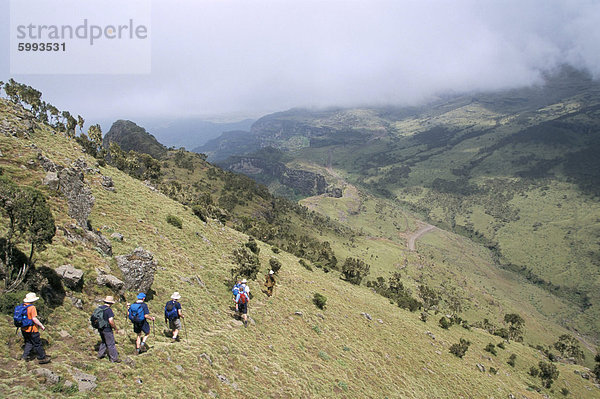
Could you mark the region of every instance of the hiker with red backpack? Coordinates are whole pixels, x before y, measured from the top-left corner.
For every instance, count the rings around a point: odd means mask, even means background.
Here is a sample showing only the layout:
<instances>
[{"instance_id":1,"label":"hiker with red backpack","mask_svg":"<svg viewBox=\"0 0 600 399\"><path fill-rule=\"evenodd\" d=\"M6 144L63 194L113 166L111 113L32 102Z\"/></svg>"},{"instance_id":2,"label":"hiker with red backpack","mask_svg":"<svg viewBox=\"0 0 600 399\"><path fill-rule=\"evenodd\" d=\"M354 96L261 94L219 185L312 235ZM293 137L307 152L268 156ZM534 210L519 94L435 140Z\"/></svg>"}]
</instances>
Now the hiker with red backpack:
<instances>
[{"instance_id":1,"label":"hiker with red backpack","mask_svg":"<svg viewBox=\"0 0 600 399\"><path fill-rule=\"evenodd\" d=\"M134 331L137 335L136 342L136 354L139 354L147 350L146 341L150 333L150 327L148 321L149 320L155 321L155 317L149 315L149 310L147 304L145 303L146 295L145 293L138 293L136 302L132 304L127 304L128 310L128 316L133 324ZM142 332L144 335L142 338Z\"/></svg>"},{"instance_id":2,"label":"hiker with red backpack","mask_svg":"<svg viewBox=\"0 0 600 399\"><path fill-rule=\"evenodd\" d=\"M237 295L236 298L236 302L239 312L242 316L243 322L245 327L247 327L248 320L247 319L248 308L249 296L249 289L247 285L247 280L243 279Z\"/></svg>"},{"instance_id":3,"label":"hiker with red backpack","mask_svg":"<svg viewBox=\"0 0 600 399\"><path fill-rule=\"evenodd\" d=\"M15 326L21 328L22 335L24 339L24 351L22 356L22 360L29 361L29 357L32 350L37 354L38 364L45 364L50 362L50 356L46 355L42 345L39 330L45 331L46 327L41 323L37 317L37 309L32 303L40 299L35 293L31 292L25 296L22 304L15 306L13 320Z\"/></svg>"},{"instance_id":4,"label":"hiker with red backpack","mask_svg":"<svg viewBox=\"0 0 600 399\"><path fill-rule=\"evenodd\" d=\"M178 292L174 292L171 297L171 300L166 303L165 308L165 323L166 325L168 320L168 327L172 332L172 343L179 341L178 334L182 327L181 320L183 317L181 304L177 301L182 297Z\"/></svg>"}]
</instances>

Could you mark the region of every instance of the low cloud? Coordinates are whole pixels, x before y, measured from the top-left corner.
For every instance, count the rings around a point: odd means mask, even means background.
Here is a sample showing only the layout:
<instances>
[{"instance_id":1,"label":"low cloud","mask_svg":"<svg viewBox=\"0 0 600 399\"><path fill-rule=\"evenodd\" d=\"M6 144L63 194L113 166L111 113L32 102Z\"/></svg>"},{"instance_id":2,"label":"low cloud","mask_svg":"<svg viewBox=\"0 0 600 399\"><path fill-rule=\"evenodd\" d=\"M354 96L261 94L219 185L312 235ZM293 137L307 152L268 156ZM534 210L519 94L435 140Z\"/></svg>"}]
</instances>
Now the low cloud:
<instances>
[{"instance_id":1,"label":"low cloud","mask_svg":"<svg viewBox=\"0 0 600 399\"><path fill-rule=\"evenodd\" d=\"M379 104L409 105L425 101L440 93L500 89L540 83L542 73L566 63L590 71L594 77L600 76L600 3L593 1L516 1L494 2L466 1L350 1L210 0L206 1L175 0L152 2L152 75L15 76L19 80L42 89L47 99L61 107L92 118L123 117L212 115L234 113L252 115L300 106L345 106ZM8 66L3 62L0 79L8 78Z\"/></svg>"}]
</instances>

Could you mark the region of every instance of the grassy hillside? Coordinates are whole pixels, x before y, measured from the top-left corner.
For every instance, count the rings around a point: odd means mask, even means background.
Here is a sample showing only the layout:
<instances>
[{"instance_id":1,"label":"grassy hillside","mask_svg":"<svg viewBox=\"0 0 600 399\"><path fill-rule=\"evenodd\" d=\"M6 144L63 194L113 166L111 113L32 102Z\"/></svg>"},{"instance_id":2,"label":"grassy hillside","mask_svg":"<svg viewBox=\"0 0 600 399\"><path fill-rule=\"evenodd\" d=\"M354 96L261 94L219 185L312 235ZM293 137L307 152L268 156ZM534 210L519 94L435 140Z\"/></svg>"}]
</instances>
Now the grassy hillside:
<instances>
[{"instance_id":1,"label":"grassy hillside","mask_svg":"<svg viewBox=\"0 0 600 399\"><path fill-rule=\"evenodd\" d=\"M100 174L88 172L85 178L97 200L89 221L105 235L119 231L125 240L112 242L114 255L125 254L140 245L154 254L158 264L149 307L158 316L172 291L180 290L185 313L186 340L173 345L161 334L162 324L157 322L156 336L150 337L150 352L135 357L131 326L125 318L125 304L120 300L114 307L118 325L124 331L117 335L118 349L125 363L118 365L96 360L93 348L99 337L89 326L89 316L99 299L113 292L95 284L96 266L120 275L113 258L101 254L89 244L70 240L59 231L52 244L36 257L36 266L53 269L67 262L85 271L82 291L65 290L64 300L48 311L47 331L42 333L54 362L45 367L70 382L76 369L97 377L94 397L182 397L225 397L242 394L248 397L395 397L418 398L441 397L543 397L562 397L560 390L565 387L572 397L595 397L598 391L591 382L574 373L583 366L556 363L560 374L552 389L532 390L542 383L526 372L545 357L541 352L521 343L510 342L494 356L483 350L486 345L503 341L476 327L470 330L455 326L442 330L433 314L427 324L419 320L418 314L401 309L364 286L355 286L339 279L337 272L310 271L300 265L299 258L285 252L274 253L270 247L259 241L261 265L259 280L249 282L255 296L250 305L251 325L245 330L232 317L228 280L232 263L231 251L247 241L247 236L210 218L205 224L190 209L112 167L99 165ZM2 174L18 184L38 187L48 198L58 227L70 224L65 198L41 184L44 173L36 161L38 151L64 167L81 156L93 167L95 160L83 153L77 142L38 124L29 138L0 136ZM86 396L75 392L62 382L47 385L34 372L39 365L17 361L21 343L7 315L0 317L0 334L6 344L0 349L1 397ZM446 240L458 240L463 246L469 243L456 236L437 233L423 239L428 250L405 254L409 261L408 273L437 273L437 257L446 252ZM279 259L283 263L274 297L268 299L259 290L270 257ZM22 126L21 113L2 99L0 103L0 118L12 126ZM448 349L462 337L472 343L463 359L450 354ZM457 274L464 267L453 258L472 253L465 249L440 260L452 264ZM361 244L340 244L340 250L356 256L360 250L371 251ZM100 186L101 175L112 176L117 191L111 193ZM327 296L327 307L321 311L311 302L314 292ZM165 219L169 214L183 219L182 230L170 225ZM382 255L402 246L400 241L384 245L376 253ZM515 368L506 364L510 354L517 354ZM82 299L83 309L76 308L70 298ZM356 241L386 242L356 235ZM503 273L482 267L481 273ZM377 269L382 262L372 261L374 275ZM478 371L477 363L484 365L486 372ZM528 318L527 334L534 325ZM131 301L135 293L126 293L126 299ZM489 373L491 366L499 370L497 374ZM415 221L400 226L413 228ZM482 282L496 277L481 276ZM489 303L495 294L489 292Z\"/></svg>"},{"instance_id":2,"label":"grassy hillside","mask_svg":"<svg viewBox=\"0 0 600 399\"><path fill-rule=\"evenodd\" d=\"M555 320L567 327L598 340L600 328L600 251L598 223L600 219L598 162L600 118L600 84L584 74L564 68L556 75L548 76L544 85L498 93L483 93L445 99L424 107L405 109L390 108L318 111L292 110L263 117L254 124L253 133L261 144L287 149L288 166L317 170L333 170L361 190L392 201L440 228L451 230L487 247L494 253L495 263L518 273L531 282L570 303L570 310L555 314ZM307 140L303 145L290 145L290 140L300 134Z\"/></svg>"}]
</instances>

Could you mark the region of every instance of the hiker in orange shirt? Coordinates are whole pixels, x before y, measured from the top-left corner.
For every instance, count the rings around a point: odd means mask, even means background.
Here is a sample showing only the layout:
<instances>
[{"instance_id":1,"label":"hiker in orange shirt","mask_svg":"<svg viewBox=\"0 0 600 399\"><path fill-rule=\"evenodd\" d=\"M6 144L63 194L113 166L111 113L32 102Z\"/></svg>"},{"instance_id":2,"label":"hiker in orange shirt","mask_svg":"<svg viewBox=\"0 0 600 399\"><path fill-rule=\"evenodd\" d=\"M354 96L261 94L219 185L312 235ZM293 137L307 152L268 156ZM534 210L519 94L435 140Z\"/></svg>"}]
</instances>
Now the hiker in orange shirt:
<instances>
[{"instance_id":1,"label":"hiker in orange shirt","mask_svg":"<svg viewBox=\"0 0 600 399\"><path fill-rule=\"evenodd\" d=\"M14 322L21 330L25 344L22 359L28 361L32 348L37 354L39 364L45 364L50 362L50 356L46 355L42 345L39 332L38 327L43 331L47 328L37 319L37 311L35 307L32 303L39 299L35 293L31 292L26 295L22 305L18 305L15 309L14 316Z\"/></svg>"}]
</instances>

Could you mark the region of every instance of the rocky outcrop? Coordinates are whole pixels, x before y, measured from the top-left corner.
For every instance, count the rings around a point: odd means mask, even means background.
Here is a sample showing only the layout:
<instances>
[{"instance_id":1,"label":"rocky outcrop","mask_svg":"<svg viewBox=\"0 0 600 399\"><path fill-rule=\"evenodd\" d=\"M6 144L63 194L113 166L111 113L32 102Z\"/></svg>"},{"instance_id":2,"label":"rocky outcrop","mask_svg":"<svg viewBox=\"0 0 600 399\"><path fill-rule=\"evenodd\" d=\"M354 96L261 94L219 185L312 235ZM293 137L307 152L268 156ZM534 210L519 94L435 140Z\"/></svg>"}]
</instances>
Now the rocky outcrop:
<instances>
[{"instance_id":1,"label":"rocky outcrop","mask_svg":"<svg viewBox=\"0 0 600 399\"><path fill-rule=\"evenodd\" d=\"M108 176L102 176L101 183L102 187L108 191L110 191L114 192L116 190L115 189L112 177Z\"/></svg>"},{"instance_id":2,"label":"rocky outcrop","mask_svg":"<svg viewBox=\"0 0 600 399\"><path fill-rule=\"evenodd\" d=\"M79 168L74 168L71 167L60 170L58 173L60 191L64 194L67 199L69 216L75 219L82 228L87 229L87 221L95 201L90 188L85 184L83 171Z\"/></svg>"},{"instance_id":3,"label":"rocky outcrop","mask_svg":"<svg viewBox=\"0 0 600 399\"><path fill-rule=\"evenodd\" d=\"M37 156L39 162L43 169L47 172L55 172L55 173L62 169L63 169L63 167L58 165L48 158L43 155L42 153L38 153Z\"/></svg>"},{"instance_id":4,"label":"rocky outcrop","mask_svg":"<svg viewBox=\"0 0 600 399\"><path fill-rule=\"evenodd\" d=\"M84 239L102 251L106 256L112 256L112 245L109 240L98 231L91 231L87 230L86 229Z\"/></svg>"},{"instance_id":5,"label":"rocky outcrop","mask_svg":"<svg viewBox=\"0 0 600 399\"><path fill-rule=\"evenodd\" d=\"M55 271L61 278L65 286L72 289L79 289L83 284L83 271L74 267L70 264L59 266Z\"/></svg>"},{"instance_id":6,"label":"rocky outcrop","mask_svg":"<svg viewBox=\"0 0 600 399\"><path fill-rule=\"evenodd\" d=\"M152 285L154 280L154 275L157 267L157 263L154 259L153 254L140 247L138 247L130 254L115 257L118 266L122 272L125 279L124 289L131 291L148 292Z\"/></svg>"},{"instance_id":7,"label":"rocky outcrop","mask_svg":"<svg viewBox=\"0 0 600 399\"><path fill-rule=\"evenodd\" d=\"M125 284L123 281L116 277L103 271L102 269L96 268L96 271L98 275L96 281L98 285L103 286L107 286L115 291L120 292L123 288Z\"/></svg>"},{"instance_id":8,"label":"rocky outcrop","mask_svg":"<svg viewBox=\"0 0 600 399\"><path fill-rule=\"evenodd\" d=\"M284 163L271 161L256 157L248 156L234 157L232 162L224 166L228 169L238 173L242 173L251 176L262 175L274 177L282 184L292 188L300 193L304 195L317 195L325 193L327 188L327 184L324 177L320 174L304 170L288 168Z\"/></svg>"}]
</instances>

